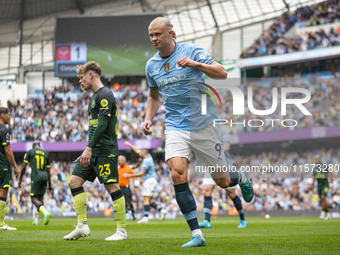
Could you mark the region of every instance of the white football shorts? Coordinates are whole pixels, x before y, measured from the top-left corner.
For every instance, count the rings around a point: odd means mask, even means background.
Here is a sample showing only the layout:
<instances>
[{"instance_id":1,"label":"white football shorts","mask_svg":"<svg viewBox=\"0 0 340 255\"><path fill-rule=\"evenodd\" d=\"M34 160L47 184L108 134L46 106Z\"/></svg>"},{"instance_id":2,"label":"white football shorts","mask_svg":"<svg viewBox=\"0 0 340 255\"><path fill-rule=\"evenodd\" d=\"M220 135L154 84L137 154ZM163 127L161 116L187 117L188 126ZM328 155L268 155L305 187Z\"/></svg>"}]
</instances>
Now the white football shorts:
<instances>
[{"instance_id":1,"label":"white football shorts","mask_svg":"<svg viewBox=\"0 0 340 255\"><path fill-rule=\"evenodd\" d=\"M198 166L202 168L202 171L208 169L213 178L224 178L228 176L227 165L224 154L223 145L221 139L219 128L215 128L211 125L199 131L194 131L166 130L165 133L166 138L165 151L165 160L175 157L182 157L186 158L190 161L194 154L198 163Z\"/></svg>"},{"instance_id":2,"label":"white football shorts","mask_svg":"<svg viewBox=\"0 0 340 255\"><path fill-rule=\"evenodd\" d=\"M142 195L145 196L153 197L155 194L157 185L157 181L156 178L152 177L145 180L144 179Z\"/></svg>"}]
</instances>

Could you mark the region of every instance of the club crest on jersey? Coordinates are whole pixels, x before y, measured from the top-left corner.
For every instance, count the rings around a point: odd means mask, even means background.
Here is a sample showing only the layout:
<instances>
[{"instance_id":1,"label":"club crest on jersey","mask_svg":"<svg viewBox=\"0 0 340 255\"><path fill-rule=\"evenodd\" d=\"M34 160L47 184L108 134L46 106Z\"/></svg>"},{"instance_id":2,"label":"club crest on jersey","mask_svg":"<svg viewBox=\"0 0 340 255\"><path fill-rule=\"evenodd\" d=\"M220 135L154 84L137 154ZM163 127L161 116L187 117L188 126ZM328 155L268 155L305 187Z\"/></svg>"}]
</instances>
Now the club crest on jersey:
<instances>
[{"instance_id":1,"label":"club crest on jersey","mask_svg":"<svg viewBox=\"0 0 340 255\"><path fill-rule=\"evenodd\" d=\"M95 100L93 100L91 104L91 108L94 108L95 106Z\"/></svg>"},{"instance_id":2,"label":"club crest on jersey","mask_svg":"<svg viewBox=\"0 0 340 255\"><path fill-rule=\"evenodd\" d=\"M167 72L170 70L170 64L169 63L165 63L164 66L164 71Z\"/></svg>"}]
</instances>

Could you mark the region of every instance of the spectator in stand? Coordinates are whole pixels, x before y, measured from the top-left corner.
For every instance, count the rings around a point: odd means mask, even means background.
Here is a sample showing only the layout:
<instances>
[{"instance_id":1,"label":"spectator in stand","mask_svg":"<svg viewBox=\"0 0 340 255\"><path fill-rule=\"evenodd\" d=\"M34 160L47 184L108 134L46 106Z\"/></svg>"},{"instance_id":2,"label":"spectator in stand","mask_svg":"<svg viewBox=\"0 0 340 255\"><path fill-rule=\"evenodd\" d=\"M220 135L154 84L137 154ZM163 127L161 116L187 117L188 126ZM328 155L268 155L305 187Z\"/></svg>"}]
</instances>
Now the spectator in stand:
<instances>
[{"instance_id":1,"label":"spectator in stand","mask_svg":"<svg viewBox=\"0 0 340 255\"><path fill-rule=\"evenodd\" d=\"M311 26L322 25L337 22L339 22L340 18L339 19L340 8L337 0L331 0L312 6L308 6L297 9L294 13L290 15L284 12L279 18L275 19L273 24L255 40L253 44L242 52L240 56L242 58L256 57L260 56L271 55L284 54L292 52L301 51L317 48L324 48L339 45L339 40L334 39L340 37L339 32L332 29L329 33L322 30L322 29L314 33L307 33L303 35L297 35L293 37L286 37L285 34L296 22L307 22L305 26ZM330 39L331 36L332 42Z\"/></svg>"},{"instance_id":2,"label":"spectator in stand","mask_svg":"<svg viewBox=\"0 0 340 255\"><path fill-rule=\"evenodd\" d=\"M307 172L302 175L294 176L287 174L281 177L277 175L270 176L269 174L261 175L253 179L255 198L254 202L250 204L243 203L244 211L296 210L321 210L319 203L319 197L313 190L313 180L312 172ZM320 154L323 159L327 162L334 165L339 164L340 153L340 149L330 149L321 148L316 151L289 151L275 150L252 155L235 154L231 153L235 167L246 166L257 166L270 164L274 166L285 165L302 165L307 164L313 161L315 154ZM67 182L70 176L72 167L72 163L55 160L51 164L51 177L53 194L45 195L44 202L46 209L54 214L73 211L73 204L70 191L67 187ZM166 164L162 161L156 160L155 165L157 172L159 181L156 190L157 196L154 197L154 201L164 208L166 207L169 212L168 217L175 217L179 212L172 187L172 181L168 174L168 170ZM104 210L112 207L112 203L104 187L98 181L84 184L84 189L92 195L88 197L88 212L103 212ZM26 172L23 178L24 185L18 190L20 205L24 213L31 213L32 204L29 198L30 173ZM212 202L214 207L220 212L227 212L233 208L232 202L228 200L224 189L216 188L212 194ZM340 178L333 178L329 186L330 188L327 199L332 209L340 209ZM203 187L202 183L198 178L198 181L189 181L193 194L198 198L197 203L197 207L199 211L203 212L204 206L204 200L201 194ZM134 186L133 192L135 198L142 198L142 185ZM142 203L142 199L134 200L137 209L135 213L140 213L143 207ZM191 166L191 175L195 174L194 168ZM335 177L339 177L339 173L335 173ZM240 195L240 191L236 190L237 195ZM253 172L248 174L256 176ZM14 208L10 208L13 214ZM18 164L18 168L23 167ZM154 217L151 213L149 217Z\"/></svg>"},{"instance_id":3,"label":"spectator in stand","mask_svg":"<svg viewBox=\"0 0 340 255\"><path fill-rule=\"evenodd\" d=\"M59 93L53 94L56 89L44 93L46 99L40 99L37 95L30 97L23 103L9 101L8 106L13 116L11 122L13 142L25 142L39 139L43 142L52 142L69 141L73 142L86 141L88 134L88 128L85 124L87 116L87 108L82 106L84 101L88 104L87 93L84 99L78 97L82 94L75 92ZM254 105L258 109L264 109L271 106L273 94L265 92L275 87L279 88L287 85L306 88L312 92L312 99L304 106L314 114L312 118L302 115L300 110L295 107L287 109L288 115L293 116L300 124L292 129L320 126L333 126L340 125L339 109L340 105L338 98L339 94L340 79L335 77L331 79L320 78L313 76L308 76L304 78L296 78L282 77L263 79L256 81L250 81L239 86L247 95L247 87L253 87ZM129 86L122 86L118 94L120 99L117 106L120 121L118 127L118 140L148 139L164 139L164 119L165 109L162 105L154 120L152 137L146 137L139 128L145 114L147 91L137 87L133 89ZM230 133L244 133L288 129L281 126L272 127L268 125L257 128L244 127L240 125L230 126ZM232 115L232 104L222 104L220 116L224 119L240 120L245 119L257 119L258 116L253 115L245 108L246 115L241 118ZM340 30L337 35L327 39L331 45L340 44ZM232 100L231 95L226 93L221 94L222 103ZM300 43L294 39L287 43L288 51ZM317 73L317 68L311 63L307 67L310 72ZM315 32L316 43L313 47L323 42ZM278 110L271 117L280 119ZM303 68L297 66L297 70ZM337 68L333 65L329 67Z\"/></svg>"}]
</instances>

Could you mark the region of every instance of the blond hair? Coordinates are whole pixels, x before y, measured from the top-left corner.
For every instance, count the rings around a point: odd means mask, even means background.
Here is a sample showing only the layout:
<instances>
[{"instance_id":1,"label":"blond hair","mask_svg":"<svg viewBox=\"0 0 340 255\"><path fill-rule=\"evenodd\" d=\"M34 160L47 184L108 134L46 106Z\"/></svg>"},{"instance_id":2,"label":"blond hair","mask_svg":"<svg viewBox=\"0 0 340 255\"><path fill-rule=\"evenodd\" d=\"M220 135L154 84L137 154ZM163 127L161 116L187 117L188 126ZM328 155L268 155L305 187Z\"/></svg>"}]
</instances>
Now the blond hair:
<instances>
[{"instance_id":1,"label":"blond hair","mask_svg":"<svg viewBox=\"0 0 340 255\"><path fill-rule=\"evenodd\" d=\"M175 42L176 38L176 34L174 30L173 29L173 24L171 24L169 20L167 18L163 17L158 17L151 21L151 22L149 26L149 27L154 26L165 26L169 28L169 29L173 31L173 33L172 37Z\"/></svg>"},{"instance_id":2,"label":"blond hair","mask_svg":"<svg viewBox=\"0 0 340 255\"><path fill-rule=\"evenodd\" d=\"M101 66L97 63L93 61L90 61L85 64L80 66L77 66L77 73L80 74L84 74L90 70L95 72L99 75L101 75L102 71Z\"/></svg>"}]
</instances>

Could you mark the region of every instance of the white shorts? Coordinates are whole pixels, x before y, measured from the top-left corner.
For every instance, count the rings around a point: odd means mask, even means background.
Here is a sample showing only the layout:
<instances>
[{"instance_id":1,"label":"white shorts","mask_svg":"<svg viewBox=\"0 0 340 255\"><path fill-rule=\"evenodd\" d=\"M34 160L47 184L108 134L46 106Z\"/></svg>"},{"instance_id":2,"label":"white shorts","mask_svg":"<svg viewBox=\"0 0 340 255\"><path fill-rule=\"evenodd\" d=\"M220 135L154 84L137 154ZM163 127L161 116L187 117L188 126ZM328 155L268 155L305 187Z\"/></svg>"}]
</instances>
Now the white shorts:
<instances>
[{"instance_id":1,"label":"white shorts","mask_svg":"<svg viewBox=\"0 0 340 255\"><path fill-rule=\"evenodd\" d=\"M143 184L143 188L142 195L145 196L153 197L156 191L157 182L156 178L152 177L145 180Z\"/></svg>"},{"instance_id":2,"label":"white shorts","mask_svg":"<svg viewBox=\"0 0 340 255\"><path fill-rule=\"evenodd\" d=\"M187 158L190 162L193 155L195 155L199 168L205 169L208 167L214 167L218 166L223 167L227 166L225 159L223 145L221 140L220 131L218 128L215 128L211 125L199 131L191 131L193 132L185 131L173 130L165 131L166 140L165 151L165 160L175 157L182 157ZM218 170L210 172L214 178L224 178L228 176L227 171L216 171Z\"/></svg>"},{"instance_id":3,"label":"white shorts","mask_svg":"<svg viewBox=\"0 0 340 255\"><path fill-rule=\"evenodd\" d=\"M216 186L216 184L212 177L211 176L208 172L205 172L204 175L202 183L203 187L205 185L212 185ZM236 188L237 184L236 186L226 188L227 190L231 190L235 188Z\"/></svg>"}]
</instances>

